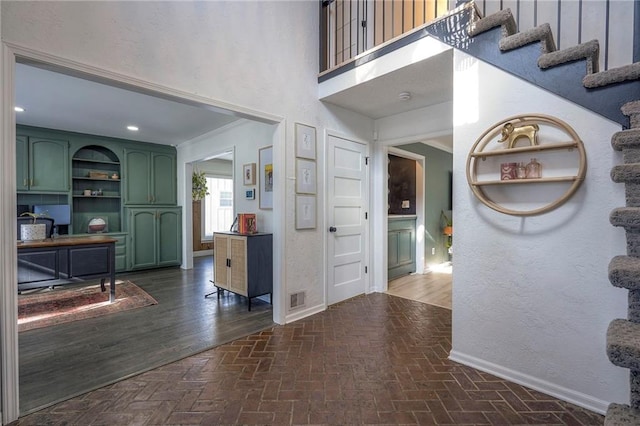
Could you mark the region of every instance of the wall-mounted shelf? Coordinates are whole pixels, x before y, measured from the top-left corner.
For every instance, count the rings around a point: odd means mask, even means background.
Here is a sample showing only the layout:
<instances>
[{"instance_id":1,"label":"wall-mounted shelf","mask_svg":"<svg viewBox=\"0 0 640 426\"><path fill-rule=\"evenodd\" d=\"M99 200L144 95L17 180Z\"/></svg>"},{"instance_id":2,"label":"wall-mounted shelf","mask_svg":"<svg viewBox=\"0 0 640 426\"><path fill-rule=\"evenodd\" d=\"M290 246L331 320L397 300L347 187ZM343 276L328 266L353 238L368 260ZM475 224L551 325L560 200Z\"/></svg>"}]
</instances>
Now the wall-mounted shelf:
<instances>
[{"instance_id":1,"label":"wall-mounted shelf","mask_svg":"<svg viewBox=\"0 0 640 426\"><path fill-rule=\"evenodd\" d=\"M472 147L467 159L467 181L475 196L485 205L501 213L518 216L529 216L541 214L556 208L568 200L578 189L585 177L587 164L586 155L583 144L576 132L567 124L560 120L550 116L538 114L512 116L495 124L481 135ZM523 154L544 152L551 153L560 151L574 152L578 157L575 174L554 176L543 176L539 178L514 178L502 180L490 179L479 179L478 174L479 164L491 157L503 156L510 159L517 158L524 160ZM527 210L516 210L500 204L490 197L483 188L488 187L505 188L515 185L540 185L543 184L570 184L563 195L543 206ZM500 144L510 142L508 133L505 134L503 129L509 122L516 128L529 129L529 136L523 136L519 139L512 138L511 148L503 148ZM568 138L560 142L555 141L549 142L540 141L537 134L541 129L544 136L544 130L549 128L564 133ZM529 142L530 146L514 146L523 139ZM535 128L535 135L530 131Z\"/></svg>"}]
</instances>

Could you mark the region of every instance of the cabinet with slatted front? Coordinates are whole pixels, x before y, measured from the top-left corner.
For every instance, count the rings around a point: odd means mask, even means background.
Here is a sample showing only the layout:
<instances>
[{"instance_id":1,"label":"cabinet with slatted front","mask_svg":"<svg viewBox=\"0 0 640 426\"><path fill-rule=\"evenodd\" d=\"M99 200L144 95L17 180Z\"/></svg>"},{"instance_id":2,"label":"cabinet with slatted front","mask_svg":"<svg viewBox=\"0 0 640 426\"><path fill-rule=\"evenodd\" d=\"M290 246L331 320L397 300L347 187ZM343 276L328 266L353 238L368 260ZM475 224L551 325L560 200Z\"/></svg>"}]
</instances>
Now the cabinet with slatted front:
<instances>
[{"instance_id":1,"label":"cabinet with slatted front","mask_svg":"<svg viewBox=\"0 0 640 426\"><path fill-rule=\"evenodd\" d=\"M223 290L247 297L249 310L251 310L251 298L268 294L271 296L273 289L273 267L272 244L272 234L265 233L247 234L241 234L230 232L214 233L214 284L217 288L218 298Z\"/></svg>"}]
</instances>

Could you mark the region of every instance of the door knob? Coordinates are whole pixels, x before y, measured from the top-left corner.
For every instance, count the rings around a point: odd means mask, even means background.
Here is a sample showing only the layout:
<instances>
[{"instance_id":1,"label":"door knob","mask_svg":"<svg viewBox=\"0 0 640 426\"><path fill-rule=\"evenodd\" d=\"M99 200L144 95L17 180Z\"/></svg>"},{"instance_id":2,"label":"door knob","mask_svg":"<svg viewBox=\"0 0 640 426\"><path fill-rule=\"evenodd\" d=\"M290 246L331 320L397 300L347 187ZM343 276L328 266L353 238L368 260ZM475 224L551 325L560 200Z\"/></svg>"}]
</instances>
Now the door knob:
<instances>
[{"instance_id":1,"label":"door knob","mask_svg":"<svg viewBox=\"0 0 640 426\"><path fill-rule=\"evenodd\" d=\"M337 228L333 226L332 225L329 229L329 232L334 233L337 231Z\"/></svg>"}]
</instances>

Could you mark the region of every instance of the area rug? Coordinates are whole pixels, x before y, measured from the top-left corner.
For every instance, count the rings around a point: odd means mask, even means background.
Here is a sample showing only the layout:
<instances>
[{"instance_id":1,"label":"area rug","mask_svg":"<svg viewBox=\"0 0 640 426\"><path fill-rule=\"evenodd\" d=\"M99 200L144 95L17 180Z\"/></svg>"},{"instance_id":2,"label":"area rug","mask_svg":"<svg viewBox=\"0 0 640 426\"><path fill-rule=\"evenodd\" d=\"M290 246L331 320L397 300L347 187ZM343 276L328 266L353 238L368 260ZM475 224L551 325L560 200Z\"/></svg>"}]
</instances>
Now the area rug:
<instances>
[{"instance_id":1,"label":"area rug","mask_svg":"<svg viewBox=\"0 0 640 426\"><path fill-rule=\"evenodd\" d=\"M18 295L18 328L19 332L66 323L74 321L97 317L123 311L158 304L154 298L132 282L118 280L116 284L116 299L113 303L109 303L109 285L107 284L107 291L102 292L99 284L70 288L60 287L40 290L27 294Z\"/></svg>"}]
</instances>

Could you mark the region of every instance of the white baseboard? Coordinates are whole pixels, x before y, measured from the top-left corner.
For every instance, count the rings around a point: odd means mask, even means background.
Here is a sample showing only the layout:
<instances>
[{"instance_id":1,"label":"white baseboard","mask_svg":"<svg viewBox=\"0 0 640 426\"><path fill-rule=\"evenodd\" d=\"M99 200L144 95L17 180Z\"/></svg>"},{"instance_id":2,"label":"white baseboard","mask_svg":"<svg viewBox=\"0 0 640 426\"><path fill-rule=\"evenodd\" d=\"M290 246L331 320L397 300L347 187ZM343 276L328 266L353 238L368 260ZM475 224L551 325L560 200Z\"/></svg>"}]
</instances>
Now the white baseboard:
<instances>
[{"instance_id":1,"label":"white baseboard","mask_svg":"<svg viewBox=\"0 0 640 426\"><path fill-rule=\"evenodd\" d=\"M287 324L321 312L326 311L326 306L323 304L301 310L297 310L290 314L286 316L285 321Z\"/></svg>"},{"instance_id":2,"label":"white baseboard","mask_svg":"<svg viewBox=\"0 0 640 426\"><path fill-rule=\"evenodd\" d=\"M475 357L466 355L452 350L449 356L450 360L479 370L527 387L562 400L579 406L600 414L605 414L608 408L609 402L595 398L591 396L539 379L535 377L512 370Z\"/></svg>"}]
</instances>

